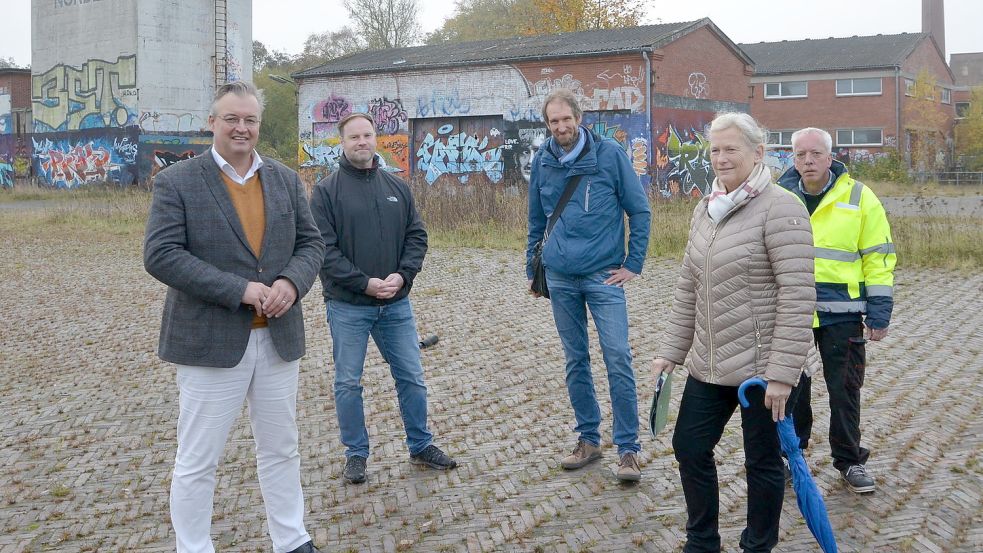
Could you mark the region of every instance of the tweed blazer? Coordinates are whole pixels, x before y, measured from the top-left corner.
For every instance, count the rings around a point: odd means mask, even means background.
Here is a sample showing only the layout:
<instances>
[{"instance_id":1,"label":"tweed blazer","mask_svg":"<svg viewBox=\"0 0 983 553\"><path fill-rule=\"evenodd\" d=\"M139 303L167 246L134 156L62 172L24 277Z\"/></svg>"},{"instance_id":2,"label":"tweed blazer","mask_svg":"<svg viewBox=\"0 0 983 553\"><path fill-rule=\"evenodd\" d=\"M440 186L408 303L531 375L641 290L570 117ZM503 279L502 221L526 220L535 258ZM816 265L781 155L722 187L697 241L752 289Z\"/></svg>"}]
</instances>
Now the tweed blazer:
<instances>
[{"instance_id":1,"label":"tweed blazer","mask_svg":"<svg viewBox=\"0 0 983 553\"><path fill-rule=\"evenodd\" d=\"M695 208L669 320L658 356L678 364L686 363L688 373L697 380L720 385L736 386L751 377L758 376L792 385L797 384L813 341L811 326L815 303L813 241L808 212L795 196L770 182L759 195L740 204L717 224L708 216L706 197Z\"/></svg>"},{"instance_id":2,"label":"tweed blazer","mask_svg":"<svg viewBox=\"0 0 983 553\"><path fill-rule=\"evenodd\" d=\"M163 312L158 353L163 360L179 364L214 367L233 367L241 360L248 342L254 312L241 302L247 284L252 281L270 285L281 276L289 279L297 289L298 299L285 314L268 322L269 331L279 356L286 361L297 360L305 354L305 336L301 300L311 288L323 259L324 247L310 211L304 189L296 172L267 157L258 172L262 183L265 217L265 229L261 254L258 258L250 246L217 164L209 150L195 158L177 163L156 175L144 246L144 266L151 275L168 286Z\"/></svg>"}]
</instances>

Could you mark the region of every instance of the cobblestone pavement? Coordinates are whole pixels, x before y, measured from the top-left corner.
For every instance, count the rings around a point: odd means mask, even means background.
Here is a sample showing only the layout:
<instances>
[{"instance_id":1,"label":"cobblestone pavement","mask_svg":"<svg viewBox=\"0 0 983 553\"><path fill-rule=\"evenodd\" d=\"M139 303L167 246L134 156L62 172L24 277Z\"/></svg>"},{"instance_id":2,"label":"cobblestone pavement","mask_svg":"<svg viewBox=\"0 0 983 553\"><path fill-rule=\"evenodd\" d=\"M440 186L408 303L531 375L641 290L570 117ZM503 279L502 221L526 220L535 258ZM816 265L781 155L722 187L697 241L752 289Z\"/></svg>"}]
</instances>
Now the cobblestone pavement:
<instances>
[{"instance_id":1,"label":"cobblestone pavement","mask_svg":"<svg viewBox=\"0 0 983 553\"><path fill-rule=\"evenodd\" d=\"M643 435L642 482L628 487L615 481L616 453L610 444L610 404L602 391L604 461L577 472L560 471L557 459L574 446L572 414L564 391L561 353L546 301L526 296L517 252L433 251L413 293L421 332L439 334L440 344L424 351L433 428L440 444L462 463L457 470L441 473L409 465L392 380L375 347L371 347L364 378L368 424L373 447L367 484L351 487L340 479L343 463L331 393L330 346L319 293L305 298L309 355L302 361L299 409L303 481L308 506L307 525L322 551L679 551L684 534L684 503L669 438ZM173 368L157 359L155 349L164 287L143 272L137 241L112 238L80 245L75 236L5 236L0 243L0 297L5 323L0 335L0 551L173 551L166 498L174 452L177 400ZM979 382L983 360L983 277L900 270L891 337L871 347L863 404L864 443L874 451L869 465L879 484L875 494L857 497L842 486L828 458L827 425L819 419L808 459L827 501L842 552L983 552L983 391ZM244 416L233 430L218 477L213 532L219 551L270 551L249 428ZM642 278L629 285L632 343L638 362L641 411L646 414L653 387L647 368L670 305L675 263L654 260ZM721 486L721 526L725 552L736 552L747 503L738 415L734 417L717 451ZM789 490L782 518L779 552L817 551ZM602 363L594 369L599 391L607 389ZM826 413L825 394L816 398L819 413Z\"/></svg>"}]
</instances>

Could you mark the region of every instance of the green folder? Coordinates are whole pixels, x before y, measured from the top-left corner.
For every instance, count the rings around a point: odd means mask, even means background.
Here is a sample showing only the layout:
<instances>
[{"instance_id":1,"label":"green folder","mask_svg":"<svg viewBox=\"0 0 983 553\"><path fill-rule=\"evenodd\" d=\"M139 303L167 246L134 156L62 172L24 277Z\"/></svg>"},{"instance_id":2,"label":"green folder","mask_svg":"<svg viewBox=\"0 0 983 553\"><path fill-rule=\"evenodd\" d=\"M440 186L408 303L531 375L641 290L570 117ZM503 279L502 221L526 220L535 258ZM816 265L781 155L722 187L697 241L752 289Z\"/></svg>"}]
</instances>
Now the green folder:
<instances>
[{"instance_id":1,"label":"green folder","mask_svg":"<svg viewBox=\"0 0 983 553\"><path fill-rule=\"evenodd\" d=\"M657 437L658 433L664 429L667 423L669 407L671 396L672 373L662 373L656 385L656 389L652 401L649 414L649 419L650 431L653 437Z\"/></svg>"}]
</instances>

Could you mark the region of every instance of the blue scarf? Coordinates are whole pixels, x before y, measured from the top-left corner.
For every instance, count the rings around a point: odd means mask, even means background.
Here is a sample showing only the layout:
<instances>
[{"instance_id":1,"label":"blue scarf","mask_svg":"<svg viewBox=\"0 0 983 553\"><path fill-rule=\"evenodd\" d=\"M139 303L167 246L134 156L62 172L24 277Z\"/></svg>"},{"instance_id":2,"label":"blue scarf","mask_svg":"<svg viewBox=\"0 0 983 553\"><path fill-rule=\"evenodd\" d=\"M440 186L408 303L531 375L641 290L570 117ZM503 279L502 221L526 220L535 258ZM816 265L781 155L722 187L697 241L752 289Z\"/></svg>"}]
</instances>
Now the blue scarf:
<instances>
[{"instance_id":1,"label":"blue scarf","mask_svg":"<svg viewBox=\"0 0 983 553\"><path fill-rule=\"evenodd\" d=\"M550 142L551 150L561 164L565 166L570 167L582 151L586 144L588 130L584 126L579 126L579 137L577 142L569 152L564 150L553 138Z\"/></svg>"}]
</instances>

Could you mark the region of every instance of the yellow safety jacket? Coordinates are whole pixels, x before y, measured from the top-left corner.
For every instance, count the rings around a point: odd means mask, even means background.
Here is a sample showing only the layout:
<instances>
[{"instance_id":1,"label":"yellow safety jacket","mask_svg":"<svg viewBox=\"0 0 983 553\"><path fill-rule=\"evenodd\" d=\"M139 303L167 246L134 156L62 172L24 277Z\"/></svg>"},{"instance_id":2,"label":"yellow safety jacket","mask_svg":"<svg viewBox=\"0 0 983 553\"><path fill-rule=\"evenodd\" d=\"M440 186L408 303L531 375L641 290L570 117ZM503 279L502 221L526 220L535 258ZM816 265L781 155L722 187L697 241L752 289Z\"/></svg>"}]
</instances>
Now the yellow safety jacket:
<instances>
[{"instance_id":1,"label":"yellow safety jacket","mask_svg":"<svg viewBox=\"0 0 983 553\"><path fill-rule=\"evenodd\" d=\"M893 306L893 274L897 257L885 210L873 191L851 177L843 163L834 160L831 169L835 181L811 215L811 222L814 236L817 303L813 326L817 327L840 322L857 321L866 313L866 325L872 328L886 328L889 324ZM779 180L780 185L794 193L805 203L799 184L800 175L793 166Z\"/></svg>"}]
</instances>

